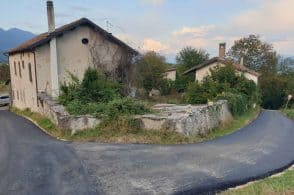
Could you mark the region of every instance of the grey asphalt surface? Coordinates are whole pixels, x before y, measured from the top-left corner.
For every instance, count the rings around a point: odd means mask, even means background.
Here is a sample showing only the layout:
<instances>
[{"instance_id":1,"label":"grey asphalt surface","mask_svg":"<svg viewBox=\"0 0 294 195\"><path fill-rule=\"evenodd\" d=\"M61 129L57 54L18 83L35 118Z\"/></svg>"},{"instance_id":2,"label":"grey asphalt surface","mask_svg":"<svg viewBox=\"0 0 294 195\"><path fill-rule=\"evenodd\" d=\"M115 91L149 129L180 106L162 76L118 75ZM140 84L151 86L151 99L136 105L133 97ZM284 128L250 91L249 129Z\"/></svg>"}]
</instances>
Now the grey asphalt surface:
<instances>
[{"instance_id":1,"label":"grey asphalt surface","mask_svg":"<svg viewBox=\"0 0 294 195\"><path fill-rule=\"evenodd\" d=\"M257 120L244 128L230 135L211 141L199 144L169 146L125 144L79 143L72 143L57 141L47 136L31 123L24 119L6 111L0 111L0 194L120 194L187 194L212 193L256 179L261 178L282 170L293 164L294 160L294 122L287 118L277 111L264 111Z\"/></svg>"},{"instance_id":2,"label":"grey asphalt surface","mask_svg":"<svg viewBox=\"0 0 294 195\"><path fill-rule=\"evenodd\" d=\"M29 121L7 111L2 110L0 113L0 194L7 195L13 194L20 195L40 195L77 194L97 194L88 174L81 161L76 154L74 150L69 144L55 140L44 133Z\"/></svg>"}]
</instances>

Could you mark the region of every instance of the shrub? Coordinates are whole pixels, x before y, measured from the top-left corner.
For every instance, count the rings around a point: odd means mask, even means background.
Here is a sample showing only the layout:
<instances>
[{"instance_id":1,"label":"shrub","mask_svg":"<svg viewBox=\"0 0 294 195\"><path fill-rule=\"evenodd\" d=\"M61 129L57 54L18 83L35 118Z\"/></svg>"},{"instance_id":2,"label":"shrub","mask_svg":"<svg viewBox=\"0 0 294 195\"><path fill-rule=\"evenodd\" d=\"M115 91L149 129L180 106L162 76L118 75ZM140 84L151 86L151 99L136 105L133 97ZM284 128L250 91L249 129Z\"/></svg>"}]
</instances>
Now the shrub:
<instances>
[{"instance_id":1,"label":"shrub","mask_svg":"<svg viewBox=\"0 0 294 195\"><path fill-rule=\"evenodd\" d=\"M186 99L187 102L193 104L203 104L207 103L208 95L205 90L198 82L193 82L195 83L190 83L187 90Z\"/></svg>"},{"instance_id":2,"label":"shrub","mask_svg":"<svg viewBox=\"0 0 294 195\"><path fill-rule=\"evenodd\" d=\"M249 105L248 106L248 101L244 94L238 93L226 92L228 93L223 93L217 96L216 99L217 100L224 100L224 99L228 101L229 107L233 115L237 116L242 114L247 110Z\"/></svg>"},{"instance_id":3,"label":"shrub","mask_svg":"<svg viewBox=\"0 0 294 195\"><path fill-rule=\"evenodd\" d=\"M108 103L105 109L105 113L107 117L112 119L115 118L120 115L132 115L143 114L150 111L147 107L147 106L140 102L132 99L130 98L118 98Z\"/></svg>"},{"instance_id":4,"label":"shrub","mask_svg":"<svg viewBox=\"0 0 294 195\"><path fill-rule=\"evenodd\" d=\"M239 115L243 113L255 103L260 103L260 95L259 90L254 82L247 79L242 75L235 74L235 69L231 66L226 66L224 67L217 67L211 70L211 76L207 76L201 83L191 83L188 88L186 96L186 101L193 104L200 104L207 103L208 100L215 100L224 99L228 100L230 108L234 116L235 115Z\"/></svg>"},{"instance_id":5,"label":"shrub","mask_svg":"<svg viewBox=\"0 0 294 195\"><path fill-rule=\"evenodd\" d=\"M71 79L70 83L61 87L61 95L59 96L59 100L61 104L65 105L68 112L73 115L82 115L89 114L98 117L102 117L106 119L114 119L116 116L125 115L142 114L150 111L144 104L143 104L130 98L124 98L119 92L120 86L115 82L106 80L105 76L99 73L93 69L88 69L85 73L81 83L76 77L69 73Z\"/></svg>"}]
</instances>

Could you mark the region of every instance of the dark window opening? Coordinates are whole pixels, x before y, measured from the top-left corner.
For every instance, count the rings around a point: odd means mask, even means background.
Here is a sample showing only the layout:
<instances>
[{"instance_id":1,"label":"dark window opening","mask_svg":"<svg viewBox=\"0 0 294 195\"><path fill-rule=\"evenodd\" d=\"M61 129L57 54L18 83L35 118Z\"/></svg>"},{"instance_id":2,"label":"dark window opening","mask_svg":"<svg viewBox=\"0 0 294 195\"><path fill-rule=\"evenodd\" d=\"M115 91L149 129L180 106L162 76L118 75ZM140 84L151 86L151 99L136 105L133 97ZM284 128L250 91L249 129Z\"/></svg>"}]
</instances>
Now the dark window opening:
<instances>
[{"instance_id":1,"label":"dark window opening","mask_svg":"<svg viewBox=\"0 0 294 195\"><path fill-rule=\"evenodd\" d=\"M21 70L21 66L19 61L18 63L19 73L20 79L22 77Z\"/></svg>"},{"instance_id":2,"label":"dark window opening","mask_svg":"<svg viewBox=\"0 0 294 195\"><path fill-rule=\"evenodd\" d=\"M86 38L83 38L82 41L83 44L88 44L89 42L90 41Z\"/></svg>"},{"instance_id":3,"label":"dark window opening","mask_svg":"<svg viewBox=\"0 0 294 195\"><path fill-rule=\"evenodd\" d=\"M22 68L24 69L25 68L24 61L22 61Z\"/></svg>"},{"instance_id":4,"label":"dark window opening","mask_svg":"<svg viewBox=\"0 0 294 195\"><path fill-rule=\"evenodd\" d=\"M32 74L31 67L31 63L28 64L29 74L29 79L31 83L32 81Z\"/></svg>"},{"instance_id":5,"label":"dark window opening","mask_svg":"<svg viewBox=\"0 0 294 195\"><path fill-rule=\"evenodd\" d=\"M14 72L16 76L17 74L16 62L14 62Z\"/></svg>"}]
</instances>

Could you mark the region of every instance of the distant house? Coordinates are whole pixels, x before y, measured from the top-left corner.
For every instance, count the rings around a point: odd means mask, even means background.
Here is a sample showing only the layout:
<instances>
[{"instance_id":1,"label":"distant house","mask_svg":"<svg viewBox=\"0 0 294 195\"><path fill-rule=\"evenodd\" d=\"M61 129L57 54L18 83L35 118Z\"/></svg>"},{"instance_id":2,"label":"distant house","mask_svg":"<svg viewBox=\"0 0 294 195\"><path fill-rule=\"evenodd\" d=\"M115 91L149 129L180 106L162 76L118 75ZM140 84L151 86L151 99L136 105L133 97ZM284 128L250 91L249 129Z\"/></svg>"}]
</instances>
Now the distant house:
<instances>
[{"instance_id":1,"label":"distant house","mask_svg":"<svg viewBox=\"0 0 294 195\"><path fill-rule=\"evenodd\" d=\"M138 55L138 52L120 40L98 26L88 19L83 18L63 26L55 29L54 9L52 1L47 1L48 31L35 37L8 51L11 79L12 94L13 98L12 105L21 109L30 108L34 111L40 111L40 107L38 95L42 92L54 98L59 96L60 85L69 81L68 72L70 72L80 79L83 77L85 70L89 67L95 68L105 73L108 78L127 83L129 80L131 69L131 61L134 56Z\"/></svg>"},{"instance_id":2,"label":"distant house","mask_svg":"<svg viewBox=\"0 0 294 195\"><path fill-rule=\"evenodd\" d=\"M237 73L242 74L248 79L254 81L257 85L258 83L258 79L260 75L260 74L246 67L242 63L236 63L229 60L225 58L225 47L226 47L225 43L221 43L219 47L219 57L215 57L202 63L202 64L197 65L188 70L183 73L185 75L191 74L195 74L195 80L201 82L206 76L210 75L210 70L218 66L223 67L231 64L235 68Z\"/></svg>"},{"instance_id":3,"label":"distant house","mask_svg":"<svg viewBox=\"0 0 294 195\"><path fill-rule=\"evenodd\" d=\"M170 68L166 70L164 74L166 79L173 81L177 80L176 79L176 68Z\"/></svg>"}]
</instances>

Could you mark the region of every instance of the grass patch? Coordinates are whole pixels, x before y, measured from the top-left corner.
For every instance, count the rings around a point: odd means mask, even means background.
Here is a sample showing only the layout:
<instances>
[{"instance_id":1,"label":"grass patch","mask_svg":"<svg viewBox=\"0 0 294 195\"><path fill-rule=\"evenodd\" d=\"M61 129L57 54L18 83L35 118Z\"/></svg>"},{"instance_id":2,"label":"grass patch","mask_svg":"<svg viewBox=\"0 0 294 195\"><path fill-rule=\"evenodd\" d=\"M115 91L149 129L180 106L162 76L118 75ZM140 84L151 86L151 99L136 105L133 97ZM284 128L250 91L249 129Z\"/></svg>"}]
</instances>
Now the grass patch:
<instances>
[{"instance_id":1,"label":"grass patch","mask_svg":"<svg viewBox=\"0 0 294 195\"><path fill-rule=\"evenodd\" d=\"M28 109L22 110L20 110L16 108L11 108L11 111L17 114L18 115L30 118L32 120L39 126L43 129L50 135L57 138L62 138L67 139L71 136L70 135L69 131L63 130L58 129L57 127L52 121L38 113L33 112Z\"/></svg>"},{"instance_id":2,"label":"grass patch","mask_svg":"<svg viewBox=\"0 0 294 195\"><path fill-rule=\"evenodd\" d=\"M117 116L113 119L104 120L102 124L98 127L94 129L90 129L85 131L79 132L73 135L70 134L70 131L62 130L58 129L50 120L43 116L37 113L32 112L29 110L20 110L13 108L12 111L19 115L25 116L30 118L34 121L41 127L47 131L51 136L73 141L95 141L102 142L125 143L135 143L158 144L182 144L197 143L223 136L231 133L239 129L247 124L255 118L259 114L259 109L252 110L245 114L241 116L237 117L229 124L219 128L213 130L210 135L204 137L198 136L186 136L179 133L166 130L160 130L156 131L146 130L140 129L137 120L132 119L132 115L122 116Z\"/></svg>"},{"instance_id":3,"label":"grass patch","mask_svg":"<svg viewBox=\"0 0 294 195\"><path fill-rule=\"evenodd\" d=\"M1 82L0 80L0 92L8 92L8 87L3 83L5 82Z\"/></svg>"},{"instance_id":4,"label":"grass patch","mask_svg":"<svg viewBox=\"0 0 294 195\"><path fill-rule=\"evenodd\" d=\"M242 188L229 190L222 193L220 194L223 195L236 195L234 194L243 195L257 195L278 194L294 194L294 169L290 170L292 169L285 171L282 175L278 176L270 177L256 182Z\"/></svg>"},{"instance_id":5,"label":"grass patch","mask_svg":"<svg viewBox=\"0 0 294 195\"><path fill-rule=\"evenodd\" d=\"M294 120L294 109L287 109L283 110L284 113L290 118Z\"/></svg>"},{"instance_id":6,"label":"grass patch","mask_svg":"<svg viewBox=\"0 0 294 195\"><path fill-rule=\"evenodd\" d=\"M225 135L230 134L239 129L245 126L254 120L258 116L260 112L260 108L258 106L257 108L249 110L240 116L236 116L232 119L231 123L221 126L212 130L212 131L206 138L210 140L211 139L213 139L224 136Z\"/></svg>"}]
</instances>

